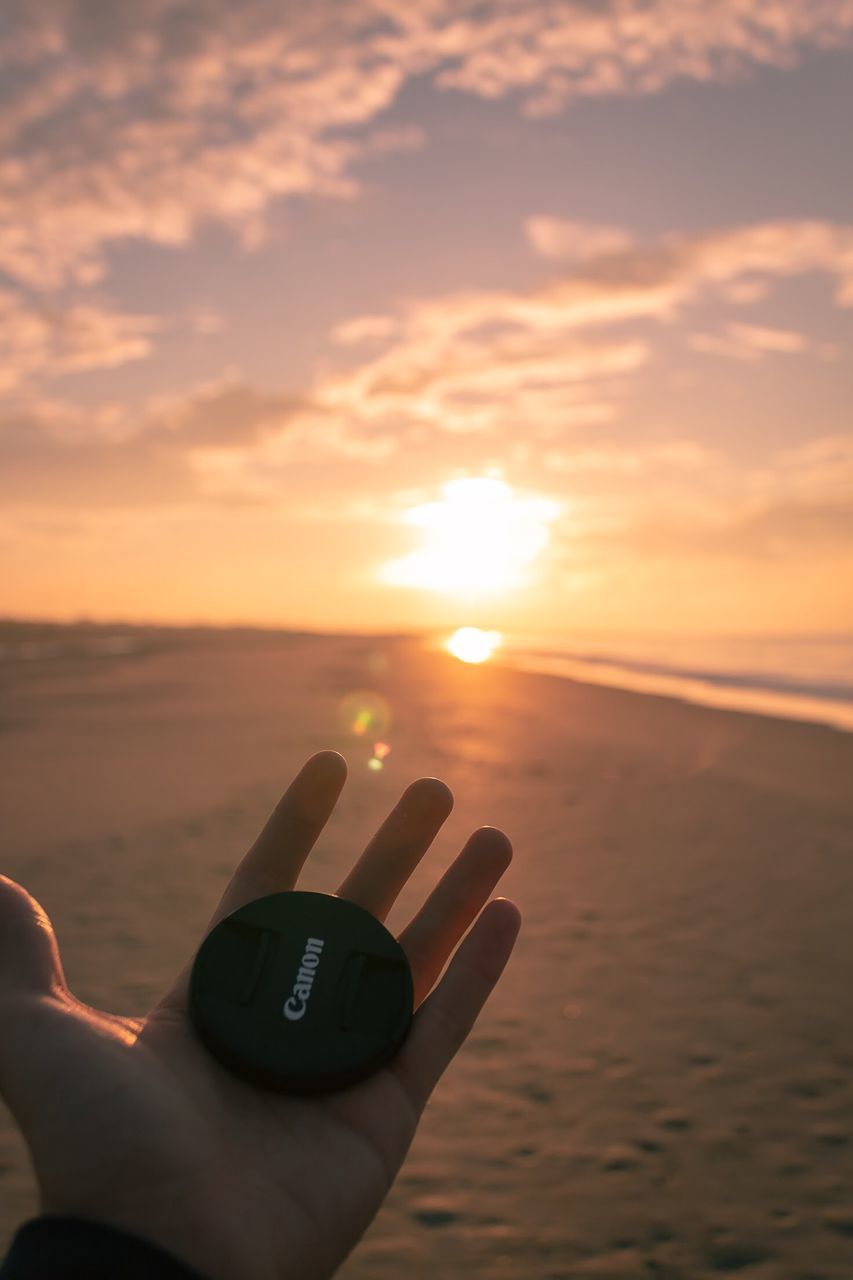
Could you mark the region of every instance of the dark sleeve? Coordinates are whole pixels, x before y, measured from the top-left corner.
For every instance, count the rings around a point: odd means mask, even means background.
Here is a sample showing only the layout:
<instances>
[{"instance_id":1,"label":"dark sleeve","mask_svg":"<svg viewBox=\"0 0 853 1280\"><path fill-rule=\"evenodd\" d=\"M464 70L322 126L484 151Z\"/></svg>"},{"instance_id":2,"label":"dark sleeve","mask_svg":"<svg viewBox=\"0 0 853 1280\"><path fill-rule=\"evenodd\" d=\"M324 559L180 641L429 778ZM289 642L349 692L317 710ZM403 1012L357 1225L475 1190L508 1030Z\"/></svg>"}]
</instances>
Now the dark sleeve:
<instances>
[{"instance_id":1,"label":"dark sleeve","mask_svg":"<svg viewBox=\"0 0 853 1280\"><path fill-rule=\"evenodd\" d=\"M9 1252L0 1265L0 1280L119 1280L202 1280L206 1280L202 1274L156 1244L119 1228L77 1217L55 1214L45 1214L23 1223L13 1238Z\"/></svg>"}]
</instances>

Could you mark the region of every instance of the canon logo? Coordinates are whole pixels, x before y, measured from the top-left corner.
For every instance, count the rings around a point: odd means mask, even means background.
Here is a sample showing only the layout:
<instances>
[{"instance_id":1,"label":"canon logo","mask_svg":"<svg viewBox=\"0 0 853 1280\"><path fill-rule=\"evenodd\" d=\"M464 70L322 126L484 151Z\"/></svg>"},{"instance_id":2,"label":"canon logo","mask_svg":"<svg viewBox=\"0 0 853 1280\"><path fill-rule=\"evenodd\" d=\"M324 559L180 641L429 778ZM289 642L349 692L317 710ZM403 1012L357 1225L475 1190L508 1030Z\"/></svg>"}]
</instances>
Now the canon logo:
<instances>
[{"instance_id":1,"label":"canon logo","mask_svg":"<svg viewBox=\"0 0 853 1280\"><path fill-rule=\"evenodd\" d=\"M305 1014L324 943L322 939L309 937L306 942L305 949L291 994L284 1003L283 1010L285 1017L292 1021L300 1020Z\"/></svg>"}]
</instances>

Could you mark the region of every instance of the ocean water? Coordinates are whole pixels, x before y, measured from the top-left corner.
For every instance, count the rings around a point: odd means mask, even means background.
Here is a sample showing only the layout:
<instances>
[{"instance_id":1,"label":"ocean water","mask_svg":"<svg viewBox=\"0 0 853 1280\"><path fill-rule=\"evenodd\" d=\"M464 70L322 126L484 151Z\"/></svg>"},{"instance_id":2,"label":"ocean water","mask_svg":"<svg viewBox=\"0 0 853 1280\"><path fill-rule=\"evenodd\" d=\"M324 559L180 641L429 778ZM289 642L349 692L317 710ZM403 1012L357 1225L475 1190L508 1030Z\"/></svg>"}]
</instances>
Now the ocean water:
<instances>
[{"instance_id":1,"label":"ocean water","mask_svg":"<svg viewBox=\"0 0 853 1280\"><path fill-rule=\"evenodd\" d=\"M494 660L521 669L642 692L663 695L699 704L827 725L853 732L853 635L738 636L696 637L657 636L653 638L608 634L568 636L506 634Z\"/></svg>"}]
</instances>

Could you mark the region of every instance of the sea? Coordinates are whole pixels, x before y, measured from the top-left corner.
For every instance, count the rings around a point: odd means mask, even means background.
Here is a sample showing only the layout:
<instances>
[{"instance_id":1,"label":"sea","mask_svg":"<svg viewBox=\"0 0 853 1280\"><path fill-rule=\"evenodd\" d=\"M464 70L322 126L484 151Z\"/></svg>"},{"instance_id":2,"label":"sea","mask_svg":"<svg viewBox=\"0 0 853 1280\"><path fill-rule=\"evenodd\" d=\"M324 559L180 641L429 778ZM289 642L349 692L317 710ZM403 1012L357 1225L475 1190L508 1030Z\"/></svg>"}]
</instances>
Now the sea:
<instances>
[{"instance_id":1,"label":"sea","mask_svg":"<svg viewBox=\"0 0 853 1280\"><path fill-rule=\"evenodd\" d=\"M619 634L537 635L505 633L493 660L518 669L565 677L572 680L676 698L691 703L825 725L848 732L853 731L853 634L814 635L690 636L658 635L653 637Z\"/></svg>"}]
</instances>

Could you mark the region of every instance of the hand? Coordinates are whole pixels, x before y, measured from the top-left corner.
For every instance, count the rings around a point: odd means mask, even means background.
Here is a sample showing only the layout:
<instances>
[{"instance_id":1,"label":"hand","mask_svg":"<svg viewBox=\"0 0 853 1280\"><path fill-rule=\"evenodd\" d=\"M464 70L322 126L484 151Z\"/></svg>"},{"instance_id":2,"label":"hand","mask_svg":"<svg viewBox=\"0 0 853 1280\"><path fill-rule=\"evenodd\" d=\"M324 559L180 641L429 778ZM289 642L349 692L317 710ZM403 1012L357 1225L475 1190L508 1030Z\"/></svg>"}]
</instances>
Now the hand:
<instances>
[{"instance_id":1,"label":"hand","mask_svg":"<svg viewBox=\"0 0 853 1280\"><path fill-rule=\"evenodd\" d=\"M52 926L40 907L19 884L0 876L0 1090L22 1130L33 1159L43 1212L71 1214L118 1226L153 1240L215 1280L320 1280L333 1274L373 1220L404 1159L427 1099L474 1023L511 953L521 918L508 900L496 899L482 911L435 990L429 994L450 954L491 893L512 858L509 842L500 830L478 829L399 938L412 966L417 1010L409 1036L395 1058L377 1074L344 1091L312 1097L277 1094L254 1087L221 1067L196 1038L185 1009L192 956L171 989L144 1018L121 1017L86 1006L68 991ZM303 766L229 884L208 928L250 900L294 887L301 867L334 808L347 774L344 759L335 752L321 752ZM383 919L452 808L452 794L440 780L427 778L412 783L336 892Z\"/></svg>"}]
</instances>

